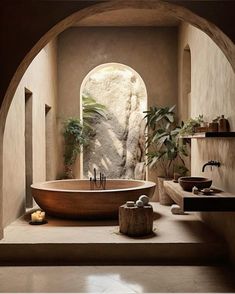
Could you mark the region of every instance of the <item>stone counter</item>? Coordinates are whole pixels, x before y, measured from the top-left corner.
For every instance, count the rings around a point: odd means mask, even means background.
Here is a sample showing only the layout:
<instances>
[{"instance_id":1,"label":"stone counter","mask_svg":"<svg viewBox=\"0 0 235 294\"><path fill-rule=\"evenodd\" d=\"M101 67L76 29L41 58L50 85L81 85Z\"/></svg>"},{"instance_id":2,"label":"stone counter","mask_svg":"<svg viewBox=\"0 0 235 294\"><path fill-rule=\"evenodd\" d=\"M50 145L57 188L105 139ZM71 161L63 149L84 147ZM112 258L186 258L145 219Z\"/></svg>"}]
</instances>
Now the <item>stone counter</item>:
<instances>
[{"instance_id":1,"label":"stone counter","mask_svg":"<svg viewBox=\"0 0 235 294\"><path fill-rule=\"evenodd\" d=\"M164 187L167 194L180 206L183 211L221 211L235 211L235 195L231 194L227 192L222 192L211 195L204 195L201 193L198 195L196 195L191 192L184 191L179 184L172 181L164 181Z\"/></svg>"}]
</instances>

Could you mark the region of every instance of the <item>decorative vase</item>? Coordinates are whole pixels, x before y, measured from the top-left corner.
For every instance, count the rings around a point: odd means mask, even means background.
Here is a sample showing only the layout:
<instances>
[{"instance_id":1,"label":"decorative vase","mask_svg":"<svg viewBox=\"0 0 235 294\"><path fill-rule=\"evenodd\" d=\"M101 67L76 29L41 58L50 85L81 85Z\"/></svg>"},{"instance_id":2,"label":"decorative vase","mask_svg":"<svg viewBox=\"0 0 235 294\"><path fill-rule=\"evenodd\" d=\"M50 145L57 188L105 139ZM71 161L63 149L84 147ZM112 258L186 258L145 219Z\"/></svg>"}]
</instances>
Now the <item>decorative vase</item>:
<instances>
[{"instance_id":1,"label":"decorative vase","mask_svg":"<svg viewBox=\"0 0 235 294\"><path fill-rule=\"evenodd\" d=\"M221 132L228 132L230 131L230 127L229 123L227 119L225 119L224 115L221 115L221 118L219 120L218 127L218 131Z\"/></svg>"}]
</instances>

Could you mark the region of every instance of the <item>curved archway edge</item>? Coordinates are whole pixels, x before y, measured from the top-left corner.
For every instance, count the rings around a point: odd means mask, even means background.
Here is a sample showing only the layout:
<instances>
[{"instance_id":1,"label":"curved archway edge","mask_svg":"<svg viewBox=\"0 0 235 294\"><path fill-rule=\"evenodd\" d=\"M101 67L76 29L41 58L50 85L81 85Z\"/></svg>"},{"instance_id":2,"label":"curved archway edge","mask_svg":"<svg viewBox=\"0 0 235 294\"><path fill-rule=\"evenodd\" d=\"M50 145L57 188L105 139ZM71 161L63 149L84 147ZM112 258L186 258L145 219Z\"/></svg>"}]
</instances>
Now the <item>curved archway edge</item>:
<instances>
[{"instance_id":1,"label":"curved archway edge","mask_svg":"<svg viewBox=\"0 0 235 294\"><path fill-rule=\"evenodd\" d=\"M219 46L226 56L235 72L235 63L234 44L217 26L187 9L181 6L160 0L153 1L143 0L132 1L114 0L93 5L87 8L77 11L58 23L45 34L34 46L21 62L14 75L8 87L1 107L0 116L0 183L2 188L3 176L3 167L2 163L3 147L3 137L6 117L13 97L17 87L21 79L27 68L34 58L46 44L60 33L75 23L83 19L98 13L129 8L140 9L164 9L168 14L177 18L178 19L189 23L203 31ZM0 215L2 215L2 191L0 191ZM0 239L3 232L2 227L2 222L0 219Z\"/></svg>"}]
</instances>

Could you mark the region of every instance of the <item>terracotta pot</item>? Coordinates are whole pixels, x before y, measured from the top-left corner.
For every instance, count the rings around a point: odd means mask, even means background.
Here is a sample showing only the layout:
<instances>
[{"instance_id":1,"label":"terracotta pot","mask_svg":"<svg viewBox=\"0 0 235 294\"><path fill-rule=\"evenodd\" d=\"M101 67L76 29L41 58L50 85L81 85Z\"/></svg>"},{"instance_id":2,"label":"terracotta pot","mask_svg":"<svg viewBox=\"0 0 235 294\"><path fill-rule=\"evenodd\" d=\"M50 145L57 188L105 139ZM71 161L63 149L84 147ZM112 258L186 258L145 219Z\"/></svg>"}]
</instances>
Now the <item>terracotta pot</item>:
<instances>
[{"instance_id":1,"label":"terracotta pot","mask_svg":"<svg viewBox=\"0 0 235 294\"><path fill-rule=\"evenodd\" d=\"M164 181L168 180L168 181L173 179L162 177L158 177L158 186L159 196L159 200L160 204L169 206L173 204L174 204L174 202L165 191L164 185Z\"/></svg>"}]
</instances>

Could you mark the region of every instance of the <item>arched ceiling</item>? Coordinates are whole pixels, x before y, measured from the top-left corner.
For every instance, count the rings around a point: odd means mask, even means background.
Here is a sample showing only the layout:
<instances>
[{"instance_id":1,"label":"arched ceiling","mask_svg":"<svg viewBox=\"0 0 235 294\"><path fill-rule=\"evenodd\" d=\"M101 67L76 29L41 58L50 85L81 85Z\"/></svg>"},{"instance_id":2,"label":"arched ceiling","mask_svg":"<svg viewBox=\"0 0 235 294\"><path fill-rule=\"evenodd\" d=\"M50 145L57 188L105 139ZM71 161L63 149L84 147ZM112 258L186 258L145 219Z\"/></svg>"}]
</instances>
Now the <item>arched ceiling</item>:
<instances>
[{"instance_id":1,"label":"arched ceiling","mask_svg":"<svg viewBox=\"0 0 235 294\"><path fill-rule=\"evenodd\" d=\"M136 9L132 8L115 10L116 11L108 11L101 13L96 14L86 18L75 24L74 26L133 26L179 26L180 21L168 13L161 6L158 10L146 9Z\"/></svg>"}]
</instances>

